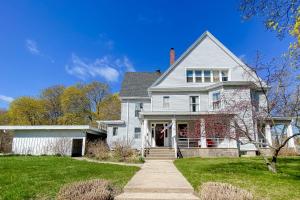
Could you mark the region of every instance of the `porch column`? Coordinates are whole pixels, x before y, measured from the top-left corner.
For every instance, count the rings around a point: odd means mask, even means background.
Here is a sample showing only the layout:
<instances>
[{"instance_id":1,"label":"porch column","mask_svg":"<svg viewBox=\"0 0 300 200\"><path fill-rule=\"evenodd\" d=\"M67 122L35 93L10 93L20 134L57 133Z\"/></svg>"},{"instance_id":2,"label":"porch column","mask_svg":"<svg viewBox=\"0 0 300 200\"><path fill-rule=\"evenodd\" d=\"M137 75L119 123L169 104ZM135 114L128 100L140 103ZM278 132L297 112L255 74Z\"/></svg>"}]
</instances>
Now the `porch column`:
<instances>
[{"instance_id":1,"label":"porch column","mask_svg":"<svg viewBox=\"0 0 300 200\"><path fill-rule=\"evenodd\" d=\"M207 144L205 130L205 121L202 117L200 120L200 127L201 141L201 148L207 148Z\"/></svg>"},{"instance_id":2,"label":"porch column","mask_svg":"<svg viewBox=\"0 0 300 200\"><path fill-rule=\"evenodd\" d=\"M176 125L176 120L174 117L172 120L172 137L174 150L175 154L175 158L177 158L177 141L176 136L177 138L177 133L176 128L177 130Z\"/></svg>"},{"instance_id":3,"label":"porch column","mask_svg":"<svg viewBox=\"0 0 300 200\"><path fill-rule=\"evenodd\" d=\"M146 143L145 139L147 135L148 129L148 121L149 120L145 119L143 121L143 129L141 137L142 143L142 149L141 156L144 157L145 147L145 143Z\"/></svg>"},{"instance_id":4,"label":"porch column","mask_svg":"<svg viewBox=\"0 0 300 200\"><path fill-rule=\"evenodd\" d=\"M272 145L272 138L271 131L271 127L269 123L266 123L265 128L265 137L268 143L268 144Z\"/></svg>"},{"instance_id":5,"label":"porch column","mask_svg":"<svg viewBox=\"0 0 300 200\"><path fill-rule=\"evenodd\" d=\"M287 130L287 137L289 137L293 135L294 133L293 132L292 123L291 121L288 125ZM294 138L291 138L288 142L287 146L289 147L287 148L295 148L295 145Z\"/></svg>"}]
</instances>

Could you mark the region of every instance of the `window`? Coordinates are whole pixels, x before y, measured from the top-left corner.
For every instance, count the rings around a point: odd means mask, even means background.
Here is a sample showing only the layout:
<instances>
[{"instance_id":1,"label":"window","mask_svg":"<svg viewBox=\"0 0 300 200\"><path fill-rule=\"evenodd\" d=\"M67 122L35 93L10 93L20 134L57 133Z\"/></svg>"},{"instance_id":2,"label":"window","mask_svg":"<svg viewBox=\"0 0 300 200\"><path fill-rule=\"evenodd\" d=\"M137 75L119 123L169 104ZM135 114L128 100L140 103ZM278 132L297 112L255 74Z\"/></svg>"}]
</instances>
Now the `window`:
<instances>
[{"instance_id":1,"label":"window","mask_svg":"<svg viewBox=\"0 0 300 200\"><path fill-rule=\"evenodd\" d=\"M212 104L213 106L213 110L220 109L221 105L221 97L220 92L214 92L213 95L213 100Z\"/></svg>"},{"instance_id":2,"label":"window","mask_svg":"<svg viewBox=\"0 0 300 200\"><path fill-rule=\"evenodd\" d=\"M186 72L187 82L193 82L193 71L191 70L187 70Z\"/></svg>"},{"instance_id":3,"label":"window","mask_svg":"<svg viewBox=\"0 0 300 200\"><path fill-rule=\"evenodd\" d=\"M213 74L213 82L220 82L220 76L219 71L215 71L214 69Z\"/></svg>"},{"instance_id":4,"label":"window","mask_svg":"<svg viewBox=\"0 0 300 200\"><path fill-rule=\"evenodd\" d=\"M204 82L211 82L211 71L208 70L204 70Z\"/></svg>"},{"instance_id":5,"label":"window","mask_svg":"<svg viewBox=\"0 0 300 200\"><path fill-rule=\"evenodd\" d=\"M116 136L118 133L118 127L113 127L113 136Z\"/></svg>"},{"instance_id":6,"label":"window","mask_svg":"<svg viewBox=\"0 0 300 200\"><path fill-rule=\"evenodd\" d=\"M199 97L197 96L191 96L190 99L190 110L191 112L195 112L199 111Z\"/></svg>"},{"instance_id":7,"label":"window","mask_svg":"<svg viewBox=\"0 0 300 200\"><path fill-rule=\"evenodd\" d=\"M170 100L169 96L164 96L163 99L163 108L169 108L169 98Z\"/></svg>"},{"instance_id":8,"label":"window","mask_svg":"<svg viewBox=\"0 0 300 200\"><path fill-rule=\"evenodd\" d=\"M195 70L195 82L202 82L202 71L200 70Z\"/></svg>"},{"instance_id":9,"label":"window","mask_svg":"<svg viewBox=\"0 0 300 200\"><path fill-rule=\"evenodd\" d=\"M223 82L228 81L228 71L221 71L222 79Z\"/></svg>"},{"instance_id":10,"label":"window","mask_svg":"<svg viewBox=\"0 0 300 200\"><path fill-rule=\"evenodd\" d=\"M188 134L188 124L184 123L185 124L178 124L178 134L179 138L187 138Z\"/></svg>"},{"instance_id":11,"label":"window","mask_svg":"<svg viewBox=\"0 0 300 200\"><path fill-rule=\"evenodd\" d=\"M189 83L196 83L207 82L205 83L213 82L217 82L224 81L222 82L228 81L228 70L214 70L202 69L204 70L198 69L189 69L187 70L186 71L186 81Z\"/></svg>"},{"instance_id":12,"label":"window","mask_svg":"<svg viewBox=\"0 0 300 200\"><path fill-rule=\"evenodd\" d=\"M136 103L135 106L135 117L139 117L139 114L140 112L143 108L143 103Z\"/></svg>"},{"instance_id":13,"label":"window","mask_svg":"<svg viewBox=\"0 0 300 200\"><path fill-rule=\"evenodd\" d=\"M137 127L135 127L134 132L134 137L135 139L139 139L141 135L141 128Z\"/></svg>"}]
</instances>

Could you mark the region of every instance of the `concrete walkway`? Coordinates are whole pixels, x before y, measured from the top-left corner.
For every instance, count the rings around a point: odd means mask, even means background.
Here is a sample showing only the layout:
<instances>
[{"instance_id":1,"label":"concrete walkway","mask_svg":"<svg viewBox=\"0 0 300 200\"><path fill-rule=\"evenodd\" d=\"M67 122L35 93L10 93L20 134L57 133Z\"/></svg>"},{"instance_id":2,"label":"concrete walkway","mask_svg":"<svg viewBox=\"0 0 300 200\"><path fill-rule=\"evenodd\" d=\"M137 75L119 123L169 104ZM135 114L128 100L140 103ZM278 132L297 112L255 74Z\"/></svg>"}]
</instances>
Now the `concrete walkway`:
<instances>
[{"instance_id":1,"label":"concrete walkway","mask_svg":"<svg viewBox=\"0 0 300 200\"><path fill-rule=\"evenodd\" d=\"M137 173L128 183L125 187L123 193L115 198L117 200L180 200L196 200L200 199L193 194L194 191L192 187L177 169L174 165L172 161L166 160L148 160Z\"/></svg>"}]
</instances>

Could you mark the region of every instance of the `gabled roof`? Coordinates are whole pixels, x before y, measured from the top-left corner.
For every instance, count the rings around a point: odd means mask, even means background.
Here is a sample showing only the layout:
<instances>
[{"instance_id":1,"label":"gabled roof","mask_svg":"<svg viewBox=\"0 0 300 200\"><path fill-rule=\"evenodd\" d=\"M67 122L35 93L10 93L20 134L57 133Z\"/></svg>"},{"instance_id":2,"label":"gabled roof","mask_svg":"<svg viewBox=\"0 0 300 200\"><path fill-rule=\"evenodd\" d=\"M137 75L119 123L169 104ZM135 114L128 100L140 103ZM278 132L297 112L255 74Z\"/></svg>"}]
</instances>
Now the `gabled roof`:
<instances>
[{"instance_id":1,"label":"gabled roof","mask_svg":"<svg viewBox=\"0 0 300 200\"><path fill-rule=\"evenodd\" d=\"M228 49L217 39L208 31L205 31L187 50L175 61L173 65L171 65L155 82L150 86L153 87L160 83L163 79L165 77L186 57L190 54L189 53L193 51L193 49L207 37L208 37L218 46L230 57L239 65L248 70L251 71L251 69L237 57Z\"/></svg>"},{"instance_id":2,"label":"gabled roof","mask_svg":"<svg viewBox=\"0 0 300 200\"><path fill-rule=\"evenodd\" d=\"M148 89L161 75L160 73L156 72L126 72L124 78L121 88L120 95L121 98L132 97L148 97Z\"/></svg>"}]
</instances>

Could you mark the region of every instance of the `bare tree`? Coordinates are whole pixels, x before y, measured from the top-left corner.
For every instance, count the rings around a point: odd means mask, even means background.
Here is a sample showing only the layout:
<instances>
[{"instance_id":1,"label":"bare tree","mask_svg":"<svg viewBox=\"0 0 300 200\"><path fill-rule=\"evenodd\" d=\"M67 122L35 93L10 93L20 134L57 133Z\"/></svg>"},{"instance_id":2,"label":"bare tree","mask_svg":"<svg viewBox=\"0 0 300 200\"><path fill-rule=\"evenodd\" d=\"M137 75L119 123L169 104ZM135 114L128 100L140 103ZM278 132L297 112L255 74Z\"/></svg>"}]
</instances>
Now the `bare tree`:
<instances>
[{"instance_id":1,"label":"bare tree","mask_svg":"<svg viewBox=\"0 0 300 200\"><path fill-rule=\"evenodd\" d=\"M250 144L254 145L257 150L262 156L269 170L276 173L276 168L277 158L280 152L287 144L291 139L300 135L299 116L300 112L299 108L300 94L300 86L292 70L289 66L288 60L284 59L279 62L272 60L272 65L268 64L263 64L259 55L258 55L255 63L249 71L249 66L245 66L246 76L254 81L247 86L237 88L237 87L228 88L223 92L220 103L222 104L216 113L205 117L205 134L209 137L216 133L222 134L217 137L223 137L237 140L242 145ZM279 127L275 116L290 120L293 120L293 125L299 132L287 136L286 131L292 127L284 122ZM270 125L276 138L275 142L271 142L269 137L265 134L265 129L266 123ZM267 156L265 147L269 147L271 155L271 159ZM258 74L263 73L265 78L263 81ZM236 132L233 134L232 129Z\"/></svg>"}]
</instances>

